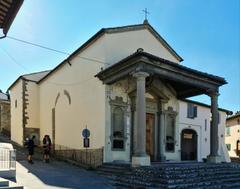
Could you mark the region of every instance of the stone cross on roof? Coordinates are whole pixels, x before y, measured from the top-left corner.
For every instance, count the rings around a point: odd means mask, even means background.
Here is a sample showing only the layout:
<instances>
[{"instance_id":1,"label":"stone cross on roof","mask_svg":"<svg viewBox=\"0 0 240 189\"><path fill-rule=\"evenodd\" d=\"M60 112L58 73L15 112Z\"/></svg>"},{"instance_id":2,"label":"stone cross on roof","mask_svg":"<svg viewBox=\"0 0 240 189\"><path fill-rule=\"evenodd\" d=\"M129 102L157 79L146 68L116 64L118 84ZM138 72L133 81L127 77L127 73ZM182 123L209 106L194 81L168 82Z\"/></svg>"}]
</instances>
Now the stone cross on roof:
<instances>
[{"instance_id":1,"label":"stone cross on roof","mask_svg":"<svg viewBox=\"0 0 240 189\"><path fill-rule=\"evenodd\" d=\"M145 16L145 20L147 20L147 15L151 13L149 12L148 11L146 7L144 10L141 10L144 12Z\"/></svg>"}]
</instances>

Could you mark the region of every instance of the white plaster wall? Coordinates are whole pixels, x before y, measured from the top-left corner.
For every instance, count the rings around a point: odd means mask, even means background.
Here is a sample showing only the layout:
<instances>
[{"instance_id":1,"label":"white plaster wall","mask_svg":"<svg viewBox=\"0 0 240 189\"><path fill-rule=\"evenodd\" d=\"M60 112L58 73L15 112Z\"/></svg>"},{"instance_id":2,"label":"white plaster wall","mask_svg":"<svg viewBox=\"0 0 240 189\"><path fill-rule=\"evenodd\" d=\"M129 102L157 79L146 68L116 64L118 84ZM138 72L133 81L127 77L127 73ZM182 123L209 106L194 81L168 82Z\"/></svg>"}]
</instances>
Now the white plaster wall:
<instances>
[{"instance_id":1,"label":"white plaster wall","mask_svg":"<svg viewBox=\"0 0 240 189\"><path fill-rule=\"evenodd\" d=\"M82 53L75 57L70 61L71 65L66 64L59 69L53 74L40 84L40 121L41 133L40 131L41 138L46 134L52 134L52 108L56 108L56 144L79 149L83 148L83 143L82 130L87 126L91 133L90 140L90 148L100 148L104 146L105 132L105 87L99 79L94 77L100 70L103 65L101 63L84 59L80 57L90 57L93 59L104 61L104 36L96 42ZM71 97L71 104L69 104L67 96L64 94L64 90L67 90ZM55 103L58 92L60 96L55 107Z\"/></svg>"},{"instance_id":2,"label":"white plaster wall","mask_svg":"<svg viewBox=\"0 0 240 189\"><path fill-rule=\"evenodd\" d=\"M40 128L39 119L39 87L35 82L27 81L27 89L26 93L28 94L27 99L28 99L28 103L26 111L27 111L27 116L30 118L27 121L26 127L31 128Z\"/></svg>"},{"instance_id":3,"label":"white plaster wall","mask_svg":"<svg viewBox=\"0 0 240 189\"><path fill-rule=\"evenodd\" d=\"M179 111L179 123L180 129L179 136L179 140L181 140L181 133L183 129L192 129L196 131L198 136L198 153L197 158L198 156L198 161L202 161L202 158L206 158L208 154L209 156L210 150L210 112L209 108L206 108L201 106L197 106L197 117L193 119L189 118L187 118L187 103L182 101L179 101L180 110ZM207 127L205 131L205 128L205 120L207 120Z\"/></svg>"},{"instance_id":4,"label":"white plaster wall","mask_svg":"<svg viewBox=\"0 0 240 189\"><path fill-rule=\"evenodd\" d=\"M22 80L20 80L11 88L10 92L11 102L11 140L12 140L17 143L22 145L23 135L22 116ZM15 108L15 100L17 100L17 108Z\"/></svg>"},{"instance_id":5,"label":"white plaster wall","mask_svg":"<svg viewBox=\"0 0 240 189\"><path fill-rule=\"evenodd\" d=\"M179 129L180 129L178 125L179 125L179 108L178 101L176 97L165 85L164 87L164 93L168 96L169 100L165 105L164 103L164 110L166 110L169 108L167 107L172 107L175 112L177 112L176 119L175 136L175 148L174 152L166 152L164 148L166 160L170 160L179 161L180 159L180 142L178 137ZM165 134L166 132L166 127L165 129ZM166 133L164 136L166 137ZM164 140L166 140L165 138Z\"/></svg>"},{"instance_id":6,"label":"white plaster wall","mask_svg":"<svg viewBox=\"0 0 240 189\"><path fill-rule=\"evenodd\" d=\"M196 131L198 136L198 161L202 161L203 158L207 158L210 152L210 118L211 114L210 112L210 108L198 105L195 105L199 108L198 109L197 117L193 119L189 118L187 118L187 102L181 101L179 101L179 108L180 106L179 113L179 129L180 127L179 136L179 141L181 138L181 131L188 128ZM221 111L220 112L220 117L221 117L218 129L219 143L219 154L223 156L224 156L223 162L224 161L226 160L229 161L229 157L223 152L227 150L226 149L224 143L225 122L226 118L226 113ZM205 120L207 120L207 127L205 131L205 128Z\"/></svg>"},{"instance_id":7,"label":"white plaster wall","mask_svg":"<svg viewBox=\"0 0 240 189\"><path fill-rule=\"evenodd\" d=\"M106 34L106 61L109 63L115 63L124 58L136 52L138 48L143 48L145 52L147 52L165 59L175 62L179 62L158 40L151 34L149 30L145 29L141 29L143 30L131 31L124 32L118 33Z\"/></svg>"}]
</instances>

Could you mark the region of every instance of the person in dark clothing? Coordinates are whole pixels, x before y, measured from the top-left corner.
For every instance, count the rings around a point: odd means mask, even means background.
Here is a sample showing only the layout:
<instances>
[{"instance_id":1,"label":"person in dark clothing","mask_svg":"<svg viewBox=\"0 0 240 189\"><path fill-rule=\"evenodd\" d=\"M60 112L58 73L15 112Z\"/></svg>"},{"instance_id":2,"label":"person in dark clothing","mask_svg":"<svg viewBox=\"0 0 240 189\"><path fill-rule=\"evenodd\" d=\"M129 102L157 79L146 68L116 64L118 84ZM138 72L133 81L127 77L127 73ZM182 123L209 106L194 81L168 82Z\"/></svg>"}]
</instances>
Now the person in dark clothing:
<instances>
[{"instance_id":1,"label":"person in dark clothing","mask_svg":"<svg viewBox=\"0 0 240 189\"><path fill-rule=\"evenodd\" d=\"M44 161L47 163L49 163L50 158L51 144L51 140L49 136L50 135L45 135L43 139L43 143L44 157Z\"/></svg>"},{"instance_id":2,"label":"person in dark clothing","mask_svg":"<svg viewBox=\"0 0 240 189\"><path fill-rule=\"evenodd\" d=\"M32 157L34 153L34 149L36 146L34 143L35 136L33 134L32 138L27 141L28 155L28 162L32 164L33 164L33 160Z\"/></svg>"}]
</instances>

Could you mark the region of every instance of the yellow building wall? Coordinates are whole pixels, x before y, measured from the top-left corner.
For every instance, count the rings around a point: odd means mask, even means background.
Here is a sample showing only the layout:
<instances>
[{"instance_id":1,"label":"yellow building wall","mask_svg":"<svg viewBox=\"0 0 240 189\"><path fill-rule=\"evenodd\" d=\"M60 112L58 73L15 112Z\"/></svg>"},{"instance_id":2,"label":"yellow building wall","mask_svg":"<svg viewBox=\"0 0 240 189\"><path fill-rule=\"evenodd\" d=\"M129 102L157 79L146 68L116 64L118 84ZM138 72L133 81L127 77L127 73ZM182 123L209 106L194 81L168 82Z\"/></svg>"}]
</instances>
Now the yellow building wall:
<instances>
[{"instance_id":1,"label":"yellow building wall","mask_svg":"<svg viewBox=\"0 0 240 189\"><path fill-rule=\"evenodd\" d=\"M83 148L83 143L82 130L87 126L91 133L90 138L90 148L100 148L104 146L105 130L105 87L99 79L93 76L98 73L104 65L100 63L82 58L80 57L89 57L103 61L104 61L103 44L103 39L99 39L91 48L84 51L84 52L70 60L70 64L66 64L60 69L59 69L53 74L40 84L40 120L41 130L40 132L41 138L46 134L52 135L52 109L55 108L55 134L56 144L72 148L80 149Z\"/></svg>"},{"instance_id":2,"label":"yellow building wall","mask_svg":"<svg viewBox=\"0 0 240 189\"><path fill-rule=\"evenodd\" d=\"M231 149L228 152L230 157L238 157L236 153L237 143L238 140L240 140L240 124L238 124L237 120L240 119L238 116L236 119L233 119L227 120L226 126L225 139L225 144L229 144L231 145ZM231 130L230 131L230 134L227 133L227 129Z\"/></svg>"},{"instance_id":3,"label":"yellow building wall","mask_svg":"<svg viewBox=\"0 0 240 189\"><path fill-rule=\"evenodd\" d=\"M22 80L20 80L11 88L10 92L11 98L11 140L19 144L22 144L23 140L23 124L22 116L23 112L22 105ZM15 108L15 101L17 105Z\"/></svg>"},{"instance_id":4,"label":"yellow building wall","mask_svg":"<svg viewBox=\"0 0 240 189\"><path fill-rule=\"evenodd\" d=\"M106 121L110 115L105 115L106 110L105 105L105 87L100 80L94 77L102 68L111 65L135 52L138 48L142 48L146 51L170 60L177 62L177 61L147 29L139 31L110 34L105 34L88 47L86 49L70 60L70 64L66 64L59 69L44 81L40 85L40 134L41 138L46 134L52 135L52 109L55 108L55 129L56 139L55 143L61 145L73 148L83 148L83 140L81 134L82 130L87 126L90 130L91 134L90 139L90 148L99 148L104 146ZM70 104L67 96L63 91L67 91L71 98L71 104ZM92 59L97 61L92 61Z\"/></svg>"},{"instance_id":5,"label":"yellow building wall","mask_svg":"<svg viewBox=\"0 0 240 189\"><path fill-rule=\"evenodd\" d=\"M115 63L124 58L136 52L138 48L143 48L145 53L146 52L147 52L165 59L178 63L179 61L161 44L152 34L149 30L145 29L141 30L118 33L107 34L106 37L106 48L105 46L106 52L106 61L110 63Z\"/></svg>"}]
</instances>

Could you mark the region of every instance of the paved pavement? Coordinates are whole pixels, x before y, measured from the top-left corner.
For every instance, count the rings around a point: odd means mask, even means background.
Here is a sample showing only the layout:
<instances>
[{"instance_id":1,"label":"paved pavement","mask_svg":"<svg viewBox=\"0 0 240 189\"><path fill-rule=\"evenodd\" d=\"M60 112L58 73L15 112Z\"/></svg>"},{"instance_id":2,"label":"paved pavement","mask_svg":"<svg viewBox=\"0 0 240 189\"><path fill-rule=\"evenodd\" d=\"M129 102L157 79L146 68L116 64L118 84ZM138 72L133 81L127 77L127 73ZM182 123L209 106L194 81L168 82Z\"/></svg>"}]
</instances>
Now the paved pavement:
<instances>
[{"instance_id":1,"label":"paved pavement","mask_svg":"<svg viewBox=\"0 0 240 189\"><path fill-rule=\"evenodd\" d=\"M66 163L57 161L51 162L47 164L41 161L35 161L34 165L29 164L25 161L18 161L17 164L16 180L18 184L23 185L25 189L113 189L113 187L108 183L106 179L99 175L98 175L93 171L88 171L84 169L70 165Z\"/></svg>"},{"instance_id":2,"label":"paved pavement","mask_svg":"<svg viewBox=\"0 0 240 189\"><path fill-rule=\"evenodd\" d=\"M16 174L16 181L19 185L23 185L25 189L114 189L108 182L105 178L97 174L93 171L88 171L84 169L71 165L61 161L53 160L48 164L47 164L42 161L43 157L42 153L34 153L35 162L33 165L28 163L26 160L27 158L27 149L20 146L14 143L8 138L0 134L0 142L7 142L12 143L14 147L17 151Z\"/></svg>"}]
</instances>

